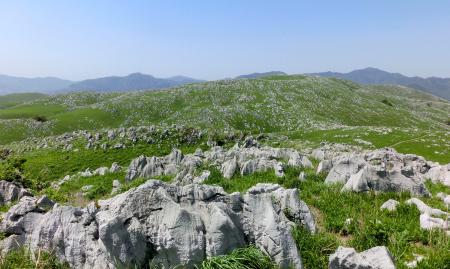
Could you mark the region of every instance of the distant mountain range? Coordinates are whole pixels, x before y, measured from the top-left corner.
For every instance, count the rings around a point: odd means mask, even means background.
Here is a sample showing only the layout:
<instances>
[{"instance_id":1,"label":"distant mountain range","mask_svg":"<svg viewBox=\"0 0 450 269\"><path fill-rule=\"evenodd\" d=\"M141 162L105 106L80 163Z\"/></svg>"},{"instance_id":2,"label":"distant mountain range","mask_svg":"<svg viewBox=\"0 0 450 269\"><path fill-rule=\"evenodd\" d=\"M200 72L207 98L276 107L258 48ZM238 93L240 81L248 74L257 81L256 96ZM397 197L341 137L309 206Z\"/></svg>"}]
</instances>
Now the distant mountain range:
<instances>
[{"instance_id":1,"label":"distant mountain range","mask_svg":"<svg viewBox=\"0 0 450 269\"><path fill-rule=\"evenodd\" d=\"M334 77L353 81L362 84L392 84L401 85L427 92L445 99L450 100L450 78L445 78L431 77L427 78L415 77L410 77L397 73L392 73L374 68L364 68L366 69L355 70L351 72L347 73L330 72L314 73L306 74L309 75L315 75L323 77Z\"/></svg>"},{"instance_id":2,"label":"distant mountain range","mask_svg":"<svg viewBox=\"0 0 450 269\"><path fill-rule=\"evenodd\" d=\"M134 73L124 77L114 76L86 80L74 83L62 90L65 91L93 91L102 92L121 91L144 90L151 90L169 88L189 83L202 82L199 80L182 76L178 76L167 78L157 78L153 76L139 73Z\"/></svg>"},{"instance_id":3,"label":"distant mountain range","mask_svg":"<svg viewBox=\"0 0 450 269\"><path fill-rule=\"evenodd\" d=\"M234 79L252 79L264 77L278 75L287 75L286 73L279 71L272 71L268 72L258 73L254 73L243 75L238 76Z\"/></svg>"},{"instance_id":4,"label":"distant mountain range","mask_svg":"<svg viewBox=\"0 0 450 269\"><path fill-rule=\"evenodd\" d=\"M151 90L168 88L190 83L201 82L200 80L182 76L176 76L168 78L157 78L153 76L139 73L134 73L123 77L117 76L113 76L94 79L90 79L77 82L50 77L46 78L26 78L0 75L0 95L9 93L30 92L53 93L58 93L78 91L86 91L107 92L116 91Z\"/></svg>"},{"instance_id":5,"label":"distant mountain range","mask_svg":"<svg viewBox=\"0 0 450 269\"><path fill-rule=\"evenodd\" d=\"M45 92L47 93L57 91L66 88L74 82L67 80L61 79L53 77L37 78L28 78L16 77L4 75L0 75L0 94L14 93L25 92Z\"/></svg>"},{"instance_id":6,"label":"distant mountain range","mask_svg":"<svg viewBox=\"0 0 450 269\"><path fill-rule=\"evenodd\" d=\"M202 80L181 76L177 76L166 78L157 78L153 76L139 73L134 73L127 76L114 76L85 80L77 82L52 77L38 78L25 78L0 75L0 95L9 93L28 92L55 93L60 93L78 91L91 91L102 92L121 91L144 90L151 90L169 88L190 83L201 82ZM450 100L450 78L445 78L431 77L427 78L415 77L410 77L397 73L392 73L374 68L367 68L345 73L332 72L310 73L305 75L311 75L325 77L334 77L353 81L362 84L393 84L406 86L426 92ZM279 71L269 71L271 72L255 73L237 76L235 79L251 79L277 75L286 75L286 73Z\"/></svg>"}]
</instances>

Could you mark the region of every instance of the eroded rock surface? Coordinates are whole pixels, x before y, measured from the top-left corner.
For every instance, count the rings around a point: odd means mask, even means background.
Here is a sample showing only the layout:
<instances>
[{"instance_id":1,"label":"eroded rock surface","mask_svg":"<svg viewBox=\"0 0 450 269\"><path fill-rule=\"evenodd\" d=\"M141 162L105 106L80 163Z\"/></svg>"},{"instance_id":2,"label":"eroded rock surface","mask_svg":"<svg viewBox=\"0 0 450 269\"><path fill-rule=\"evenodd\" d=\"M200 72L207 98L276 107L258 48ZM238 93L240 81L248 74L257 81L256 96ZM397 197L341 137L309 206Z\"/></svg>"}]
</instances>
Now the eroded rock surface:
<instances>
[{"instance_id":1,"label":"eroded rock surface","mask_svg":"<svg viewBox=\"0 0 450 269\"><path fill-rule=\"evenodd\" d=\"M425 180L430 179L430 172L437 167L441 168L438 164L427 161L422 157L411 154L401 154L390 148L386 148L364 153L355 154L354 153L336 157L331 160L327 160L332 166L325 181L328 184L339 182L345 184L342 190L361 192L373 190L386 192L390 191L397 192L405 191L418 196L428 196L430 195L424 184ZM437 173L436 180L445 181L442 177L443 173Z\"/></svg>"},{"instance_id":2,"label":"eroded rock surface","mask_svg":"<svg viewBox=\"0 0 450 269\"><path fill-rule=\"evenodd\" d=\"M6 181L1 179L0 184L0 206L2 206L6 204L10 204L12 202L17 201L21 198L25 196L31 196L31 193L29 192L25 189L11 182Z\"/></svg>"},{"instance_id":3,"label":"eroded rock surface","mask_svg":"<svg viewBox=\"0 0 450 269\"><path fill-rule=\"evenodd\" d=\"M280 177L284 176L284 171L286 166L309 168L313 167L311 161L305 156L293 149L281 148L262 147L254 146L255 144L249 142L241 146L236 145L228 151L216 145L206 152L198 150L193 154L189 154L183 155L178 149L174 149L171 154L164 157L151 157L141 156L133 160L130 165L126 177L127 180L132 180L136 178L150 178L155 176L168 175L175 175L175 181L191 183L196 176L194 175L197 169L204 164L213 165L217 167L225 178L230 178L237 174L246 175L269 170L273 170L276 176Z\"/></svg>"},{"instance_id":4,"label":"eroded rock surface","mask_svg":"<svg viewBox=\"0 0 450 269\"><path fill-rule=\"evenodd\" d=\"M44 249L53 250L59 259L66 261L75 268L112 268L123 265L146 265L151 261L159 263L167 268L181 264L191 268L208 257L225 254L235 248L251 244L258 246L283 268L302 268L301 258L291 234L292 225L304 225L313 233L315 229L313 218L306 204L298 199L299 195L297 189L285 189L275 184L258 184L243 195L239 193L226 194L221 187L194 184L183 186L169 185L157 180L150 180L142 185L109 199L93 203L84 208L55 205L45 197L40 199L29 197L24 197L6 213L0 225L0 231L8 236L0 243L4 252L20 246L29 246L31 250Z\"/></svg>"},{"instance_id":5,"label":"eroded rock surface","mask_svg":"<svg viewBox=\"0 0 450 269\"><path fill-rule=\"evenodd\" d=\"M378 246L359 253L356 252L355 249L342 247L340 246L335 253L330 256L329 261L329 269L395 269L393 259L387 248L383 246Z\"/></svg>"}]
</instances>

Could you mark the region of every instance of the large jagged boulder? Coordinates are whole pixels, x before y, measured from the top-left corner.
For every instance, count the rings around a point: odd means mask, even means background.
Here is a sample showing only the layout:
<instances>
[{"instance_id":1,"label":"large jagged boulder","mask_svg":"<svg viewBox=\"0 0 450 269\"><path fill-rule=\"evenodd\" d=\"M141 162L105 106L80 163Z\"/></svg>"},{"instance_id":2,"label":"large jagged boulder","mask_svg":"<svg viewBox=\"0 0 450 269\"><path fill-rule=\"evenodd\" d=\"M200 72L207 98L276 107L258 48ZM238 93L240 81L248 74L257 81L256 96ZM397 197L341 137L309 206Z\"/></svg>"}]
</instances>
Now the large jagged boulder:
<instances>
[{"instance_id":1,"label":"large jagged boulder","mask_svg":"<svg viewBox=\"0 0 450 269\"><path fill-rule=\"evenodd\" d=\"M31 193L29 192L25 189L11 182L6 181L4 180L0 180L0 206L2 206L6 204L10 204L12 202L17 201L21 198L25 196L31 196Z\"/></svg>"},{"instance_id":2,"label":"large jagged boulder","mask_svg":"<svg viewBox=\"0 0 450 269\"><path fill-rule=\"evenodd\" d=\"M383 246L378 246L359 253L356 252L355 249L342 247L340 246L335 253L332 254L329 259L329 269L395 269L393 259L387 248Z\"/></svg>"},{"instance_id":3,"label":"large jagged boulder","mask_svg":"<svg viewBox=\"0 0 450 269\"><path fill-rule=\"evenodd\" d=\"M148 265L150 261L169 268L180 264L188 268L192 268L208 257L225 254L233 249L253 243L283 268L303 268L301 258L291 234L291 230L294 225L305 225L311 232L315 231L314 221L308 207L300 200L297 189L285 189L275 184L258 184L243 195L239 193L227 194L219 187L193 184L184 186L177 186L151 180L138 187L109 199L90 204L84 208L54 205L46 198L40 199L29 197L24 197L6 213L0 224L0 229L7 237L0 242L0 248L5 252L24 245L34 251L40 249L52 250L59 259L66 261L74 268L92 268L97 269Z\"/></svg>"},{"instance_id":4,"label":"large jagged boulder","mask_svg":"<svg viewBox=\"0 0 450 269\"><path fill-rule=\"evenodd\" d=\"M374 191L391 192L389 191L400 192L405 191L418 196L429 196L430 194L425 185L426 174L430 169L430 163L421 157L410 154L399 154L393 149L389 148L385 148L366 153L356 154L348 154L334 158L331 162L332 167L325 181L327 184L336 183L344 183L343 191L348 191L363 192L372 190Z\"/></svg>"},{"instance_id":5,"label":"large jagged boulder","mask_svg":"<svg viewBox=\"0 0 450 269\"><path fill-rule=\"evenodd\" d=\"M358 172L361 168L365 166L366 162L361 156L354 154L345 155L336 157L332 159L331 164L332 167L327 176L325 180L326 183L345 183L350 177L352 175Z\"/></svg>"}]
</instances>

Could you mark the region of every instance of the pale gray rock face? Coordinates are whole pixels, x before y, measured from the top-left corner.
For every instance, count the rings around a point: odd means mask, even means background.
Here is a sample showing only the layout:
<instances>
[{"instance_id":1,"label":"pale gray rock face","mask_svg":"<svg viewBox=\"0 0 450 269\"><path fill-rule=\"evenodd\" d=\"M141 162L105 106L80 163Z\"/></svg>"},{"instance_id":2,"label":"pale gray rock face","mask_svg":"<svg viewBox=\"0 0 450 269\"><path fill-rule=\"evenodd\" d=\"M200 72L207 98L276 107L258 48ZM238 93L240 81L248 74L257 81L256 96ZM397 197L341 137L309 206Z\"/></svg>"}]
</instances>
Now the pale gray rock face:
<instances>
[{"instance_id":1,"label":"pale gray rock face","mask_svg":"<svg viewBox=\"0 0 450 269\"><path fill-rule=\"evenodd\" d=\"M235 158L234 158L227 161L222 164L221 171L223 176L228 179L232 177L235 173L238 168L238 164Z\"/></svg>"},{"instance_id":2,"label":"pale gray rock face","mask_svg":"<svg viewBox=\"0 0 450 269\"><path fill-rule=\"evenodd\" d=\"M448 165L438 165L430 168L428 172L423 176L427 179L430 179L433 183L437 183L439 182L447 186L450 186L450 164L446 164Z\"/></svg>"},{"instance_id":3,"label":"pale gray rock face","mask_svg":"<svg viewBox=\"0 0 450 269\"><path fill-rule=\"evenodd\" d=\"M437 193L436 197L440 198L444 203L446 206L450 206L450 195L440 192L441 193Z\"/></svg>"},{"instance_id":4,"label":"pale gray rock face","mask_svg":"<svg viewBox=\"0 0 450 269\"><path fill-rule=\"evenodd\" d=\"M330 256L329 261L329 269L395 269L393 259L387 248L383 246L378 246L362 252L358 253L352 248L346 248L340 246L335 253Z\"/></svg>"},{"instance_id":5,"label":"pale gray rock face","mask_svg":"<svg viewBox=\"0 0 450 269\"><path fill-rule=\"evenodd\" d=\"M160 158L156 157L146 157L142 155L132 161L130 165L126 176L126 180L130 181L131 180L142 177L143 178L147 178L164 175L164 168Z\"/></svg>"},{"instance_id":6,"label":"pale gray rock face","mask_svg":"<svg viewBox=\"0 0 450 269\"><path fill-rule=\"evenodd\" d=\"M311 157L317 160L321 161L325 159L325 152L321 149L314 149L311 154Z\"/></svg>"},{"instance_id":7,"label":"pale gray rock face","mask_svg":"<svg viewBox=\"0 0 450 269\"><path fill-rule=\"evenodd\" d=\"M350 176L350 177L342 189L342 191L347 191L364 192L372 190L387 192L403 192L401 191L409 192L414 195L423 196L428 196L429 194L426 188L422 182L417 182L414 180L406 177L402 174L395 170L387 173L386 171L374 166L367 165L358 172Z\"/></svg>"},{"instance_id":8,"label":"pale gray rock face","mask_svg":"<svg viewBox=\"0 0 450 269\"><path fill-rule=\"evenodd\" d=\"M99 167L101 168L96 168L98 169L94 170L93 174L95 175L99 175L103 176L109 172L109 168L107 167Z\"/></svg>"},{"instance_id":9,"label":"pale gray rock face","mask_svg":"<svg viewBox=\"0 0 450 269\"><path fill-rule=\"evenodd\" d=\"M389 148L372 151L367 153L346 155L337 157L332 160L332 167L325 181L327 183L333 183L340 182L345 184L342 191L350 191L361 192L370 191L395 192L406 191L418 196L428 196L430 195L424 184L426 174L430 168L429 162L425 161L422 157L410 154L400 154Z\"/></svg>"},{"instance_id":10,"label":"pale gray rock face","mask_svg":"<svg viewBox=\"0 0 450 269\"><path fill-rule=\"evenodd\" d=\"M4 205L18 200L25 196L31 196L31 193L29 192L25 189L11 182L10 182L2 180L0 182L0 205Z\"/></svg>"},{"instance_id":11,"label":"pale gray rock face","mask_svg":"<svg viewBox=\"0 0 450 269\"><path fill-rule=\"evenodd\" d=\"M301 155L296 151L295 151L291 153L288 161L288 165L296 167L308 168L312 168L313 166L311 161L305 156Z\"/></svg>"},{"instance_id":12,"label":"pale gray rock face","mask_svg":"<svg viewBox=\"0 0 450 269\"><path fill-rule=\"evenodd\" d=\"M204 182L204 181L208 179L211 173L210 171L206 170L202 172L201 175L198 176L193 179L193 183L200 184Z\"/></svg>"},{"instance_id":13,"label":"pale gray rock face","mask_svg":"<svg viewBox=\"0 0 450 269\"><path fill-rule=\"evenodd\" d=\"M285 189L275 184L258 184L243 195L238 193L226 194L221 187L194 184L181 187L164 183L160 181L150 180L142 185L109 199L93 203L84 208L53 205L47 198L39 199L31 197L24 197L6 213L0 224L0 230L8 236L0 242L0 246L5 253L15 247L26 246L32 250L43 249L52 250L59 259L66 261L74 268L88 268L101 269L133 264L139 267L152 261L168 268L181 264L188 268L192 268L206 258L227 253L233 249L250 244L254 244L266 253L284 269L292 265L296 268L302 268L301 258L291 234L291 230L294 225L305 225L310 231L315 232L314 222L308 207L298 199L298 191L294 189Z\"/></svg>"},{"instance_id":14,"label":"pale gray rock face","mask_svg":"<svg viewBox=\"0 0 450 269\"><path fill-rule=\"evenodd\" d=\"M365 161L362 157L357 155L350 154L333 158L332 162L332 167L327 176L325 180L326 183L346 183L350 176L356 173L365 165Z\"/></svg>"},{"instance_id":15,"label":"pale gray rock face","mask_svg":"<svg viewBox=\"0 0 450 269\"><path fill-rule=\"evenodd\" d=\"M333 167L332 162L331 160L324 160L320 162L317 168L316 174L324 173L328 173L331 169Z\"/></svg>"},{"instance_id":16,"label":"pale gray rock face","mask_svg":"<svg viewBox=\"0 0 450 269\"><path fill-rule=\"evenodd\" d=\"M181 151L175 149L168 155L164 157L149 157L141 156L133 160L128 169L126 177L127 180L132 180L139 177L148 178L161 175L175 175L175 181L180 185L193 182L195 172L197 168L204 164L212 165L217 167L225 178L231 178L237 173L244 175L270 170L274 171L275 175L280 177L284 176L284 169L285 165L302 168L311 168L312 164L308 158L293 149L264 147L255 147L250 143L243 146L236 145L229 150L225 150L218 146L214 146L209 150L204 152L199 149L193 154L183 155Z\"/></svg>"},{"instance_id":17,"label":"pale gray rock face","mask_svg":"<svg viewBox=\"0 0 450 269\"><path fill-rule=\"evenodd\" d=\"M448 213L441 210L432 208L424 203L424 202L417 198L412 198L408 200L405 202L409 205L415 205L421 214L423 214L425 213L429 215L438 216L444 216L448 215Z\"/></svg>"},{"instance_id":18,"label":"pale gray rock face","mask_svg":"<svg viewBox=\"0 0 450 269\"><path fill-rule=\"evenodd\" d=\"M426 213L422 213L419 219L421 228L426 230L439 229L448 230L449 228L449 226L448 221L445 220L440 218L436 218L429 215L431 214Z\"/></svg>"},{"instance_id":19,"label":"pale gray rock face","mask_svg":"<svg viewBox=\"0 0 450 269\"><path fill-rule=\"evenodd\" d=\"M110 173L116 173L121 171L122 167L116 162L114 162L111 166L109 170Z\"/></svg>"},{"instance_id":20,"label":"pale gray rock face","mask_svg":"<svg viewBox=\"0 0 450 269\"><path fill-rule=\"evenodd\" d=\"M393 210L394 212L399 204L399 202L393 199L390 199L388 200L384 203L383 204L380 208L382 210L384 209L392 212Z\"/></svg>"},{"instance_id":21,"label":"pale gray rock face","mask_svg":"<svg viewBox=\"0 0 450 269\"><path fill-rule=\"evenodd\" d=\"M247 161L242 164L241 171L241 175L248 175L257 172L261 172L266 171L270 169L279 169L279 167L277 167L278 163L274 160L270 160L265 158L260 158L262 159L252 159ZM277 170L274 171L277 173Z\"/></svg>"},{"instance_id":22,"label":"pale gray rock face","mask_svg":"<svg viewBox=\"0 0 450 269\"><path fill-rule=\"evenodd\" d=\"M115 179L117 180L113 180L112 186L113 185L111 193L111 195L115 195L114 194L118 193L121 188L122 185L119 180Z\"/></svg>"}]
</instances>

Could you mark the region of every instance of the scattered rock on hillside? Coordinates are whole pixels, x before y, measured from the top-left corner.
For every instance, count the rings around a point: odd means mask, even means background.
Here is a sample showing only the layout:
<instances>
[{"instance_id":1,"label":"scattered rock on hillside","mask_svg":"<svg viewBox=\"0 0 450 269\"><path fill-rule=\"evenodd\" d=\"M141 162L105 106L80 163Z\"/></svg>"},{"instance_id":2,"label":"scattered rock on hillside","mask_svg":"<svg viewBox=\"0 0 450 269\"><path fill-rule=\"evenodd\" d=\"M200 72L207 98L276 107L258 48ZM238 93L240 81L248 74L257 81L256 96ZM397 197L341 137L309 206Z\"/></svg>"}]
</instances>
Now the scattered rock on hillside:
<instances>
[{"instance_id":1,"label":"scattered rock on hillside","mask_svg":"<svg viewBox=\"0 0 450 269\"><path fill-rule=\"evenodd\" d=\"M392 191L396 192L405 191L409 192L414 195L423 196L428 196L430 195L424 184L426 177L426 173L431 169L430 162L419 156L408 154L401 154L390 148L380 149L366 153L356 154L348 154L334 158L331 162L332 167L325 181L327 183L343 182L345 185L342 190L349 190L359 192L363 192L371 190L387 192Z\"/></svg>"},{"instance_id":2,"label":"scattered rock on hillside","mask_svg":"<svg viewBox=\"0 0 450 269\"><path fill-rule=\"evenodd\" d=\"M440 192L436 194L436 197L440 198L444 203L445 204L448 206L450 206L450 195Z\"/></svg>"},{"instance_id":3,"label":"scattered rock on hillside","mask_svg":"<svg viewBox=\"0 0 450 269\"><path fill-rule=\"evenodd\" d=\"M417 267L417 264L422 261L425 257L421 255L415 254L413 254L414 258L414 259L408 262L405 262L405 265L409 268L413 268Z\"/></svg>"},{"instance_id":4,"label":"scattered rock on hillside","mask_svg":"<svg viewBox=\"0 0 450 269\"><path fill-rule=\"evenodd\" d=\"M397 207L399 204L399 202L393 199L390 199L388 200L384 203L383 204L380 208L381 210L385 209L389 211L395 211Z\"/></svg>"},{"instance_id":5,"label":"scattered rock on hillside","mask_svg":"<svg viewBox=\"0 0 450 269\"><path fill-rule=\"evenodd\" d=\"M11 182L6 181L1 179L0 184L0 206L2 206L18 200L25 196L31 196L31 193L29 192L25 189Z\"/></svg>"},{"instance_id":6,"label":"scattered rock on hillside","mask_svg":"<svg viewBox=\"0 0 450 269\"><path fill-rule=\"evenodd\" d=\"M387 248L383 246L378 246L359 253L356 252L355 249L342 247L340 246L335 253L330 256L329 263L329 269L395 269L395 267L393 259Z\"/></svg>"},{"instance_id":7,"label":"scattered rock on hillside","mask_svg":"<svg viewBox=\"0 0 450 269\"><path fill-rule=\"evenodd\" d=\"M18 247L25 246L34 251L40 249L52 250L59 259L67 262L74 268L111 268L132 264L139 266L148 265L150 261L168 268L179 264L192 268L208 257L225 254L235 248L242 247L248 244L254 244L265 252L283 268L303 268L301 258L290 230L295 224L304 225L313 233L315 229L313 218L306 204L299 200L298 189L285 189L275 184L258 184L243 195L239 193L227 194L219 187L193 184L181 187L167 184L160 181L150 180L142 185L109 199L91 203L85 208L55 205L51 210L47 200L45 208L41 201L32 197L24 197L6 213L0 224L0 231L8 236L0 242L0 247L6 252Z\"/></svg>"},{"instance_id":8,"label":"scattered rock on hillside","mask_svg":"<svg viewBox=\"0 0 450 269\"><path fill-rule=\"evenodd\" d=\"M449 228L448 219L446 220L440 218L436 218L431 216L427 213L422 213L420 216L419 221L420 219L420 226L421 228L426 230L437 229L448 230Z\"/></svg>"},{"instance_id":9,"label":"scattered rock on hillside","mask_svg":"<svg viewBox=\"0 0 450 269\"><path fill-rule=\"evenodd\" d=\"M439 209L434 209L427 205L419 199L415 198L410 199L405 202L410 205L415 205L418 209L421 214L419 219L420 223L420 227L427 230L436 229L449 230L449 225L448 221L450 214ZM433 216L443 217L445 219L434 217Z\"/></svg>"},{"instance_id":10,"label":"scattered rock on hillside","mask_svg":"<svg viewBox=\"0 0 450 269\"><path fill-rule=\"evenodd\" d=\"M164 157L149 157L141 156L133 160L128 169L126 177L127 180L132 180L139 177L148 178L164 175L176 175L174 180L183 183L192 183L195 177L193 175L197 168L203 164L214 165L219 169L225 178L231 178L236 174L246 175L269 170L273 170L276 176L283 177L286 166L309 168L313 166L308 158L293 149L264 147L251 147L252 143L249 142L243 146L236 145L227 151L221 147L215 146L205 152L198 150L193 154L183 154L178 149L174 149L170 154Z\"/></svg>"},{"instance_id":11,"label":"scattered rock on hillside","mask_svg":"<svg viewBox=\"0 0 450 269\"><path fill-rule=\"evenodd\" d=\"M120 191L122 185L119 180L115 179L117 180L113 180L112 187L111 195L114 195Z\"/></svg>"},{"instance_id":12,"label":"scattered rock on hillside","mask_svg":"<svg viewBox=\"0 0 450 269\"><path fill-rule=\"evenodd\" d=\"M424 202L417 198L412 198L406 201L406 203L410 205L415 205L421 214L423 214L425 213L429 215L440 216L444 216L448 215L448 213L441 210L432 208L424 203Z\"/></svg>"},{"instance_id":13,"label":"scattered rock on hillside","mask_svg":"<svg viewBox=\"0 0 450 269\"><path fill-rule=\"evenodd\" d=\"M432 166L424 176L426 179L430 179L433 183L437 183L439 182L447 186L450 186L450 164L444 165L439 165L435 163L432 163L433 167Z\"/></svg>"}]
</instances>

